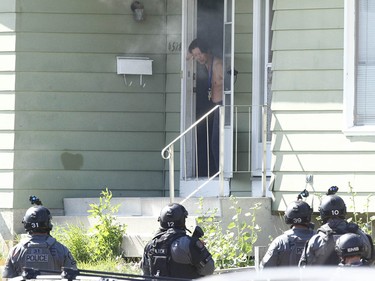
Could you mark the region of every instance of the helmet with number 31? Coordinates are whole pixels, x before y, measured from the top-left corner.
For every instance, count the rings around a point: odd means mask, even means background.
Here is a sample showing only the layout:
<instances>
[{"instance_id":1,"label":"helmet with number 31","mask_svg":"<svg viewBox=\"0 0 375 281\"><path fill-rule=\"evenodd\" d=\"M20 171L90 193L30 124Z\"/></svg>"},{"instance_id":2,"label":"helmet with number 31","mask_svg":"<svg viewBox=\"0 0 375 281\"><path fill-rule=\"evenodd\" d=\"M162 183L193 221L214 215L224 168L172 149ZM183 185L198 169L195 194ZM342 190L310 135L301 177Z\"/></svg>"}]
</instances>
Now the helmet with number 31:
<instances>
[{"instance_id":1,"label":"helmet with number 31","mask_svg":"<svg viewBox=\"0 0 375 281\"><path fill-rule=\"evenodd\" d=\"M29 233L46 233L52 230L52 225L51 221L52 217L49 210L46 208L42 206L32 206L27 210L23 219L22 222L24 225L25 230Z\"/></svg>"}]
</instances>

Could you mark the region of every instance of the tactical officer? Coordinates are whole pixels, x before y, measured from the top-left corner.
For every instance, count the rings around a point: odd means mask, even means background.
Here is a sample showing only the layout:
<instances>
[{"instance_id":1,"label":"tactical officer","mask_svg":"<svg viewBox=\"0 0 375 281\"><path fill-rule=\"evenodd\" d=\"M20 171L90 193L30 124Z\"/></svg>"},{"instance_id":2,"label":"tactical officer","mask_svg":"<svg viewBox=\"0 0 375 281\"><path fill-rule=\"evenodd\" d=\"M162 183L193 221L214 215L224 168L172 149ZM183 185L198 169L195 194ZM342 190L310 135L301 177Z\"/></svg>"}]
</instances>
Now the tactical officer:
<instances>
[{"instance_id":1,"label":"tactical officer","mask_svg":"<svg viewBox=\"0 0 375 281\"><path fill-rule=\"evenodd\" d=\"M291 228L273 240L262 260L260 267L263 268L267 267L286 266L297 266L306 241L314 234L313 225L311 222L312 209L306 201L298 200L288 205L284 215L285 223L291 225Z\"/></svg>"},{"instance_id":2,"label":"tactical officer","mask_svg":"<svg viewBox=\"0 0 375 281\"><path fill-rule=\"evenodd\" d=\"M203 234L190 236L186 234L186 227L185 223L188 213L184 206L176 203L173 203L166 206L162 209L158 220L160 224L160 228L152 240L145 246L141 266L144 275L153 276L162 276L182 278L197 278L203 276L212 274L215 268L212 256L204 245L199 239Z\"/></svg>"},{"instance_id":3,"label":"tactical officer","mask_svg":"<svg viewBox=\"0 0 375 281\"><path fill-rule=\"evenodd\" d=\"M342 198L329 191L326 196L322 199L320 207L319 206L320 215L323 225L318 229L316 234L309 240L302 254L299 264L300 266L319 265L339 265L340 260L335 251L335 241L342 235L346 233L354 233L358 234L363 242L363 255L366 260L371 260L372 258L373 247L371 238L367 235L354 223L349 223L345 220L346 212L346 206ZM338 188L336 187L331 187L330 190L334 188L337 192Z\"/></svg>"},{"instance_id":4,"label":"tactical officer","mask_svg":"<svg viewBox=\"0 0 375 281\"><path fill-rule=\"evenodd\" d=\"M3 278L11 278L23 275L22 274L23 267L45 270L52 270L61 271L61 267L65 267L77 269L76 262L67 248L50 235L50 231L52 230L51 215L49 210L42 206L31 206L26 212L22 222L28 235L24 238L15 246L11 249L7 258L3 274Z\"/></svg>"},{"instance_id":5,"label":"tactical officer","mask_svg":"<svg viewBox=\"0 0 375 281\"><path fill-rule=\"evenodd\" d=\"M368 265L367 261L362 258L364 247L363 241L359 235L354 233L347 233L340 236L336 242L335 250L340 259L340 263L339 266L343 266L356 267L361 266Z\"/></svg>"}]
</instances>

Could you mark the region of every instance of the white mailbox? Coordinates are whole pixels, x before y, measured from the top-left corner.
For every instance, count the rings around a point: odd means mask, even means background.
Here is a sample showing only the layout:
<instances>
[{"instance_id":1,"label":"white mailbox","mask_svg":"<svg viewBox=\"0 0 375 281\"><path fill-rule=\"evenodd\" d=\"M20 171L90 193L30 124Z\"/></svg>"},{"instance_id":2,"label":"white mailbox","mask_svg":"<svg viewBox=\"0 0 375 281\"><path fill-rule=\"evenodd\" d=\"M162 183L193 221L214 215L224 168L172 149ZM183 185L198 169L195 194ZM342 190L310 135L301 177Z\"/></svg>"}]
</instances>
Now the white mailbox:
<instances>
[{"instance_id":1,"label":"white mailbox","mask_svg":"<svg viewBox=\"0 0 375 281\"><path fill-rule=\"evenodd\" d=\"M117 74L130 75L152 75L152 63L154 61L146 57L132 57L118 56L117 59Z\"/></svg>"}]
</instances>

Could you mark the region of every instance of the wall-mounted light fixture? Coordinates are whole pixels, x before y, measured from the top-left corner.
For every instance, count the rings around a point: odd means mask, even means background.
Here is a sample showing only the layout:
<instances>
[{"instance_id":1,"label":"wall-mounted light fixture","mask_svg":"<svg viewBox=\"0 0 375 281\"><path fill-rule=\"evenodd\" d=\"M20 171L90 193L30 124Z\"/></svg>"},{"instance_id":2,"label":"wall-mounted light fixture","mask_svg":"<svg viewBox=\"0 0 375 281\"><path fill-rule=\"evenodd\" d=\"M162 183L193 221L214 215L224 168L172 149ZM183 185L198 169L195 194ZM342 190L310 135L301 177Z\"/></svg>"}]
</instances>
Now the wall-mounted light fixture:
<instances>
[{"instance_id":1,"label":"wall-mounted light fixture","mask_svg":"<svg viewBox=\"0 0 375 281\"><path fill-rule=\"evenodd\" d=\"M134 20L139 21L143 21L144 19L144 8L143 4L138 1L133 1L131 5L131 9L133 12L133 16Z\"/></svg>"}]
</instances>

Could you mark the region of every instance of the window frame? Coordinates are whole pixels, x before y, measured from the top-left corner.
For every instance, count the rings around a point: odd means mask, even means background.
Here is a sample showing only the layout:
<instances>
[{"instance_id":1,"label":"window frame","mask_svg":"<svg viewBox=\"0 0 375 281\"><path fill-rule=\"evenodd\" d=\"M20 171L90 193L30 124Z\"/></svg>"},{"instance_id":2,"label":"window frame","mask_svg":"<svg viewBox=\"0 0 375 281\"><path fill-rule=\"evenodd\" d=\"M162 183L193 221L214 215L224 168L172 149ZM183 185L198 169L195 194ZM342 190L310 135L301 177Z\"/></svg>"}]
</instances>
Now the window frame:
<instances>
[{"instance_id":1,"label":"window frame","mask_svg":"<svg viewBox=\"0 0 375 281\"><path fill-rule=\"evenodd\" d=\"M356 49L357 35L356 28L357 22L356 18L357 12L357 1L349 0L345 0L344 7L344 64L343 107L343 133L349 136L375 136L375 125L363 125L359 126L355 124L354 116L355 108L356 80Z\"/></svg>"}]
</instances>

